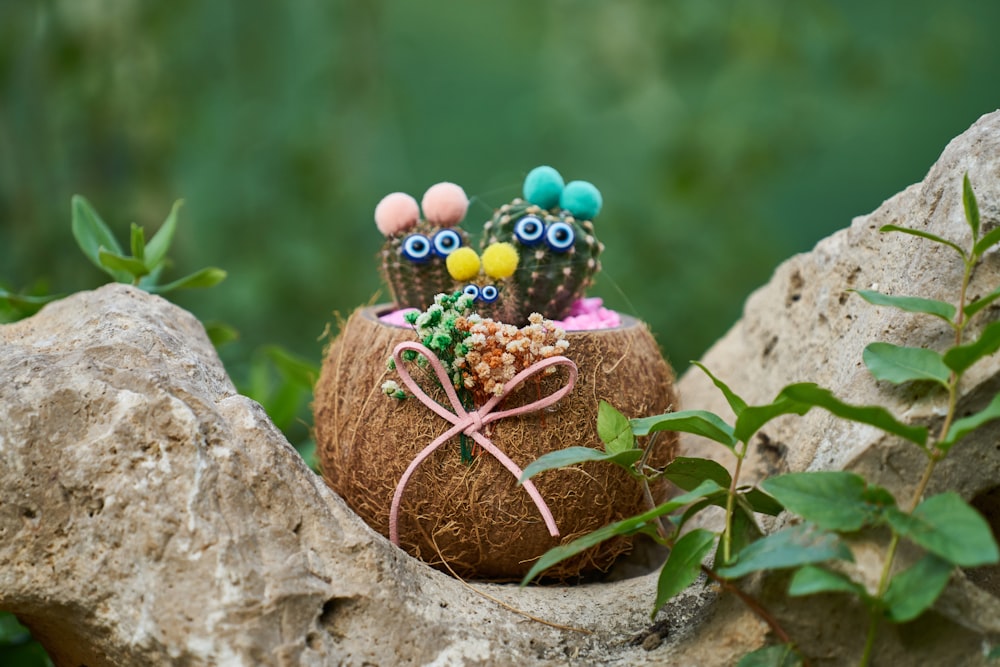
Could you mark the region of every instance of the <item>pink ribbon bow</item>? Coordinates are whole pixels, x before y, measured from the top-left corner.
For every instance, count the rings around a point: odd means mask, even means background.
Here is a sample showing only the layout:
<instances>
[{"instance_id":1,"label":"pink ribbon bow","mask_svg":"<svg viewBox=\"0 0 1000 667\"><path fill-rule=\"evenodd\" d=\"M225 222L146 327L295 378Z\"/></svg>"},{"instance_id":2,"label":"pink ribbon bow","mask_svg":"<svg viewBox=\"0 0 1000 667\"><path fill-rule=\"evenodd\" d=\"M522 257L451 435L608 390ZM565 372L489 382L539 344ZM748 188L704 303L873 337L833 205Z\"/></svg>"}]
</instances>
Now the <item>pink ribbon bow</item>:
<instances>
[{"instance_id":1,"label":"pink ribbon bow","mask_svg":"<svg viewBox=\"0 0 1000 667\"><path fill-rule=\"evenodd\" d=\"M426 406L453 425L420 452L413 460L402 476L395 490L390 511L390 538L393 544L399 546L398 523L399 507L403 492L415 469L440 446L459 433L469 436L484 449L500 461L518 480L523 471L488 438L480 432L483 426L506 417L533 412L554 404L572 390L578 374L576 365L565 356L555 356L536 362L516 375L504 385L501 393L492 397L478 410L467 411L460 401L449 377L438 357L424 345L414 342L403 342L394 347L393 356L397 370L406 387ZM528 378L546 369L558 365L565 366L569 372L567 384L551 394L523 406L494 412L493 408ZM426 394L407 371L401 356L404 350L412 350L426 357L445 391L454 411L450 411ZM533 483L529 480L522 484L540 512L552 537L560 535L553 516Z\"/></svg>"}]
</instances>

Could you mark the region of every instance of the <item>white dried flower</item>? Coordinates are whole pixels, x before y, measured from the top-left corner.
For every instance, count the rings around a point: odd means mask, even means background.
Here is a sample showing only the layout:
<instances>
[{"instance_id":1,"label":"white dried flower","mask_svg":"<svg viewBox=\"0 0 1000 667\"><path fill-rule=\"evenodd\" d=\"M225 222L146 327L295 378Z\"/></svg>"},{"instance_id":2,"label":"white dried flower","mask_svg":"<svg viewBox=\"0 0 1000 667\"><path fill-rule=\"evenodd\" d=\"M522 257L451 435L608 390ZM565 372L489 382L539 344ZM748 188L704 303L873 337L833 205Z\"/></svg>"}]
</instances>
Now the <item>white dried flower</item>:
<instances>
[{"instance_id":1,"label":"white dried flower","mask_svg":"<svg viewBox=\"0 0 1000 667\"><path fill-rule=\"evenodd\" d=\"M392 380L387 380L381 385L381 389L385 395L391 398L400 399L406 398L405 392L399 387L398 383Z\"/></svg>"}]
</instances>

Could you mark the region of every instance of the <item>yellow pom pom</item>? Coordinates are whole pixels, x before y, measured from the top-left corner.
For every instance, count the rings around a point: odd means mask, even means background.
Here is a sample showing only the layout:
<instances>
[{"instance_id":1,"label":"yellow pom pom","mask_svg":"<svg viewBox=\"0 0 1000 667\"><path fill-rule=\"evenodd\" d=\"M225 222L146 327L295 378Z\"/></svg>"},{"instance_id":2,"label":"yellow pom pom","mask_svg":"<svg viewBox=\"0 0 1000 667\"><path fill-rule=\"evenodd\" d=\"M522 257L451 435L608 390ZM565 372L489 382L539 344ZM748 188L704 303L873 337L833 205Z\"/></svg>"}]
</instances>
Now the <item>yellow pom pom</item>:
<instances>
[{"instance_id":1,"label":"yellow pom pom","mask_svg":"<svg viewBox=\"0 0 1000 667\"><path fill-rule=\"evenodd\" d=\"M474 279L479 273L481 264L480 259L476 252L471 248L467 247L460 247L448 255L446 259L446 264L448 271L452 278L458 281L464 281Z\"/></svg>"},{"instance_id":2,"label":"yellow pom pom","mask_svg":"<svg viewBox=\"0 0 1000 667\"><path fill-rule=\"evenodd\" d=\"M502 279L510 277L516 271L519 260L518 252L512 244L505 242L493 243L483 251L482 258L483 269L488 276L495 279Z\"/></svg>"}]
</instances>

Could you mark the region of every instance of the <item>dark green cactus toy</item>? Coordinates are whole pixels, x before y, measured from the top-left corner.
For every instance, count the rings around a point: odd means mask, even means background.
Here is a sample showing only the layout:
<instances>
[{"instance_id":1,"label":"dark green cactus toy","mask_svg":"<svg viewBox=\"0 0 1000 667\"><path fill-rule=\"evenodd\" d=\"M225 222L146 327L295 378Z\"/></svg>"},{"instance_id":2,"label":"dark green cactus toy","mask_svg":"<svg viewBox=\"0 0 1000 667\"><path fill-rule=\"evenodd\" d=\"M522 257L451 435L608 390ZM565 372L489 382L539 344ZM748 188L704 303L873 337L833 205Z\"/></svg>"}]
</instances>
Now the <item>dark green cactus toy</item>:
<instances>
[{"instance_id":1,"label":"dark green cactus toy","mask_svg":"<svg viewBox=\"0 0 1000 667\"><path fill-rule=\"evenodd\" d=\"M429 187L419 207L414 197L401 192L391 193L381 200L375 210L375 221L378 228L385 236L386 240L379 254L382 274L389 287L393 301L398 308L410 308L427 309L434 301L434 295L441 293L451 293L455 288L455 282L448 272L445 262L448 255L469 242L465 231L455 227L465 216L468 206L468 199L463 189L456 184L444 182ZM424 217L419 216L422 207Z\"/></svg>"},{"instance_id":2,"label":"dark green cactus toy","mask_svg":"<svg viewBox=\"0 0 1000 667\"><path fill-rule=\"evenodd\" d=\"M521 259L510 281L511 288L501 293L497 310L503 314L503 321L520 326L526 323L529 315L535 311L550 319L562 319L577 299L581 298L600 268L599 256L605 246L595 237L593 220L600 211L602 199L598 189L589 182L575 181L565 184L559 172L548 166L540 166L531 171L525 179L523 190L524 196L502 206L484 226L482 248L498 242L509 242L518 250Z\"/></svg>"}]
</instances>

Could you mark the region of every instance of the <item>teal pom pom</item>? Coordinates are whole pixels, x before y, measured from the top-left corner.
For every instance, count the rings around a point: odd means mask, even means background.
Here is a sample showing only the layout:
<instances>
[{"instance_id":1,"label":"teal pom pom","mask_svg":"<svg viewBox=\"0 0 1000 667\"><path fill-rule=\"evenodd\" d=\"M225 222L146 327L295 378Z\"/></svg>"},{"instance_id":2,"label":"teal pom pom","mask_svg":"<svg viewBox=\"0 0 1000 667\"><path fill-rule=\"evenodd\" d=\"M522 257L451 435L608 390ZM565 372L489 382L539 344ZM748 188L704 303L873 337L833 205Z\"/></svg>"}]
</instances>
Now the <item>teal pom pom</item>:
<instances>
[{"instance_id":1,"label":"teal pom pom","mask_svg":"<svg viewBox=\"0 0 1000 667\"><path fill-rule=\"evenodd\" d=\"M525 200L544 209L551 209L558 205L564 188L564 180L557 170L549 166L540 166L533 169L527 176L524 182L523 191Z\"/></svg>"},{"instance_id":2,"label":"teal pom pom","mask_svg":"<svg viewBox=\"0 0 1000 667\"><path fill-rule=\"evenodd\" d=\"M592 184L585 181L573 181L566 185L562 192L559 203L560 208L567 210L578 220L592 220L599 214L603 201L599 190Z\"/></svg>"}]
</instances>

